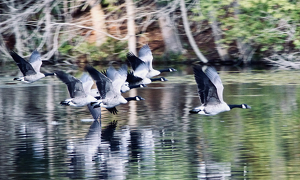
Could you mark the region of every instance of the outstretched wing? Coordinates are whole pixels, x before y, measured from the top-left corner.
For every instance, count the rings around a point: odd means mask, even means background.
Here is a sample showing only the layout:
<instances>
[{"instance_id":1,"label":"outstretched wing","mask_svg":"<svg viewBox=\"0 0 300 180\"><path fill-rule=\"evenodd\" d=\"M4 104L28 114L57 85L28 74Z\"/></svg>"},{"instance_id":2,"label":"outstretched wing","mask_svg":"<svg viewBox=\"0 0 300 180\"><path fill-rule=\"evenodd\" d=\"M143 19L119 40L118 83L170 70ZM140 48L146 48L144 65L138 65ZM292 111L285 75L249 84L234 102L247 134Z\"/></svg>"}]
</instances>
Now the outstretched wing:
<instances>
[{"instance_id":1,"label":"outstretched wing","mask_svg":"<svg viewBox=\"0 0 300 180\"><path fill-rule=\"evenodd\" d=\"M67 85L69 93L71 98L80 97L84 97L86 96L85 92L83 88L82 82L73 76L62 71L55 71L55 73L59 79Z\"/></svg>"},{"instance_id":2,"label":"outstretched wing","mask_svg":"<svg viewBox=\"0 0 300 180\"><path fill-rule=\"evenodd\" d=\"M40 54L37 50L34 50L31 55L28 62L30 63L36 72L40 72L40 68L42 64L42 62Z\"/></svg>"},{"instance_id":3,"label":"outstretched wing","mask_svg":"<svg viewBox=\"0 0 300 180\"><path fill-rule=\"evenodd\" d=\"M146 45L145 45L140 49L138 54L139 58L143 61L148 65L149 69L153 69L152 66L153 56L149 46L148 45L147 43Z\"/></svg>"},{"instance_id":4,"label":"outstretched wing","mask_svg":"<svg viewBox=\"0 0 300 180\"><path fill-rule=\"evenodd\" d=\"M100 95L101 99L112 98L113 98L115 93L113 92L112 81L107 77L98 71L94 68L90 66L86 66L85 68L87 72L88 71L91 76L96 82L97 87Z\"/></svg>"},{"instance_id":5,"label":"outstretched wing","mask_svg":"<svg viewBox=\"0 0 300 180\"><path fill-rule=\"evenodd\" d=\"M135 76L134 75L132 71L128 72L126 81L131 85L136 85L134 84L138 83L143 80L142 78Z\"/></svg>"},{"instance_id":6,"label":"outstretched wing","mask_svg":"<svg viewBox=\"0 0 300 180\"><path fill-rule=\"evenodd\" d=\"M32 66L31 64L21 57L16 53L15 52L11 50L10 53L10 54L18 66L23 75L24 76L35 75L36 73L36 72Z\"/></svg>"},{"instance_id":7,"label":"outstretched wing","mask_svg":"<svg viewBox=\"0 0 300 180\"><path fill-rule=\"evenodd\" d=\"M90 77L88 73L83 73L81 77L80 78L81 83L82 81L83 88L86 94L89 94L94 83L93 79Z\"/></svg>"},{"instance_id":8,"label":"outstretched wing","mask_svg":"<svg viewBox=\"0 0 300 180\"><path fill-rule=\"evenodd\" d=\"M205 71L205 72L207 76L215 87L216 87L217 91L218 98L222 103L223 101L223 93L224 87L222 83L221 79L216 70L214 67L208 67Z\"/></svg>"},{"instance_id":9,"label":"outstretched wing","mask_svg":"<svg viewBox=\"0 0 300 180\"><path fill-rule=\"evenodd\" d=\"M218 97L217 90L215 86L214 85L203 71L201 66L194 66L193 71L194 69L194 74L198 89L198 93L200 97L201 103L205 105L219 103L220 101Z\"/></svg>"},{"instance_id":10,"label":"outstretched wing","mask_svg":"<svg viewBox=\"0 0 300 180\"><path fill-rule=\"evenodd\" d=\"M130 52L128 53L127 54L127 58L130 63L133 70L136 71L137 68L142 65L146 65L144 61L143 61L139 58L134 55L134 54Z\"/></svg>"}]
</instances>

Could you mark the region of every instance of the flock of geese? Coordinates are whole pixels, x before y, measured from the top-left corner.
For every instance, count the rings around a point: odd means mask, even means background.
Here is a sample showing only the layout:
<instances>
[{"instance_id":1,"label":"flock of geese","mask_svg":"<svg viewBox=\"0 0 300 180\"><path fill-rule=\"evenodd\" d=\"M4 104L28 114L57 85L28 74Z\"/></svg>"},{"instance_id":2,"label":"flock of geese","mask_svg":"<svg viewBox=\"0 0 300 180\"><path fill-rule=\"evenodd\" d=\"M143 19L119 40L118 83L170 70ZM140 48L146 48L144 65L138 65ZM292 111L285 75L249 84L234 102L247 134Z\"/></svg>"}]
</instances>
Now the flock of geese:
<instances>
[{"instance_id":1,"label":"flock of geese","mask_svg":"<svg viewBox=\"0 0 300 180\"><path fill-rule=\"evenodd\" d=\"M28 61L27 61L11 50L10 54L18 66L23 75L22 77L14 78L14 80L21 81L28 83L32 83L47 76L57 76L60 80L66 84L69 92L70 98L66 99L60 103L61 105L78 107L87 106L95 121L101 117L101 107L106 108L110 113L117 114L116 106L123 104L133 100L139 101L145 99L139 96L123 98L122 93L126 92L133 88L142 88L154 81L168 81L163 77L153 78L163 72L173 72L177 69L171 68L160 70L153 69L152 65L153 57L149 45L145 45L138 51L138 57L130 52L127 54L127 58L131 66L132 70L128 72L128 67L124 64L117 70L112 66L105 70L100 72L88 64L84 69L89 73L83 73L80 79L78 79L71 75L59 70L52 73L41 73L40 68L42 64L41 56L37 50L34 50ZM236 108L250 109L251 108L248 104L233 105L229 105L223 101L223 84L215 68L211 66L207 66L193 65L194 75L198 88L198 92L201 102L201 106L193 108L189 113L196 113L206 115L213 115ZM95 81L97 89L91 89Z\"/></svg>"}]
</instances>

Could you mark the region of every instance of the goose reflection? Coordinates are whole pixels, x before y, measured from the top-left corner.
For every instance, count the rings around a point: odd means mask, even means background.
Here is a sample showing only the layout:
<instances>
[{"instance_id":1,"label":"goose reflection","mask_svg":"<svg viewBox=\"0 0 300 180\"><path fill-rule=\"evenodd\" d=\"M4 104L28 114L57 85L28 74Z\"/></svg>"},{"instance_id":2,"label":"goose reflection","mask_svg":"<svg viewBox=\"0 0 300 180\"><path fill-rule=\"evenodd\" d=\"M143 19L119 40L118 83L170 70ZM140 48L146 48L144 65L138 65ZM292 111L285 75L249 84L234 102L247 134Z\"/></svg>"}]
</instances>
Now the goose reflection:
<instances>
[{"instance_id":1,"label":"goose reflection","mask_svg":"<svg viewBox=\"0 0 300 180\"><path fill-rule=\"evenodd\" d=\"M118 167L123 163L111 162L112 158L111 152L112 146L115 146L113 140L114 132L117 126L117 121L113 121L107 126L102 130L101 125L101 120L95 120L90 127L88 132L83 140L76 143L70 142L68 147L69 151L69 155L71 159L69 175L70 178L84 178L99 177L97 176L104 177L109 177L108 173L114 172L114 176L118 176L118 172L113 169L124 169Z\"/></svg>"}]
</instances>

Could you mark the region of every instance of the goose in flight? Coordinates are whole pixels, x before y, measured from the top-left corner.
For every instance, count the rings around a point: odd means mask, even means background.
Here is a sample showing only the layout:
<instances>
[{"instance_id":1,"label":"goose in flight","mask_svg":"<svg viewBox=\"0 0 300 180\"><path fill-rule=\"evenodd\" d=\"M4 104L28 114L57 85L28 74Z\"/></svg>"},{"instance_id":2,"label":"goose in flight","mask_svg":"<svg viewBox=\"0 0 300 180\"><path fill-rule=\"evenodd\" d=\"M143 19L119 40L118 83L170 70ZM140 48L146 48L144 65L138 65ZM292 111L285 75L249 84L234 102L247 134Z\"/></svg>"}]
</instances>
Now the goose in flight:
<instances>
[{"instance_id":1,"label":"goose in flight","mask_svg":"<svg viewBox=\"0 0 300 180\"><path fill-rule=\"evenodd\" d=\"M149 65L149 64L145 62L133 54L134 53L129 52L128 54L127 52L127 58L130 63L133 70L133 72L128 73L126 82L127 81L130 85L145 84L149 84L154 81L166 81L168 80L163 77L157 78L152 78L154 73L150 70ZM155 72L160 72L156 70L155 70Z\"/></svg>"},{"instance_id":2,"label":"goose in flight","mask_svg":"<svg viewBox=\"0 0 300 180\"><path fill-rule=\"evenodd\" d=\"M177 71L176 69L172 68L163 69L161 70L157 70L153 69L152 65L153 57L152 53L148 44L146 44L140 49L138 53L139 59L140 59L145 62L148 68L147 78L151 78L158 75L163 72L172 72Z\"/></svg>"},{"instance_id":3,"label":"goose in flight","mask_svg":"<svg viewBox=\"0 0 300 180\"><path fill-rule=\"evenodd\" d=\"M128 68L127 65L123 64L119 69L120 70L116 70L113 66L110 66L107 70L102 72L102 74L103 74L109 78L110 80L115 81L119 81L123 83L121 87L121 93L124 93L128 91L133 88L139 88L147 87L143 84L139 84L135 85L131 84L131 85L126 81L127 79Z\"/></svg>"},{"instance_id":4,"label":"goose in flight","mask_svg":"<svg viewBox=\"0 0 300 180\"><path fill-rule=\"evenodd\" d=\"M83 87L83 83L78 79L73 76L62 71L55 71L55 73L59 79L67 85L69 93L71 98L65 100L60 103L62 105L79 107L87 105L93 102L96 103L97 101L97 99L91 95L85 92L84 88Z\"/></svg>"},{"instance_id":5,"label":"goose in flight","mask_svg":"<svg viewBox=\"0 0 300 180\"><path fill-rule=\"evenodd\" d=\"M250 106L246 104L234 105L229 105L225 102L223 100L223 90L224 88L221 80L216 70L212 67L208 67L194 66L193 71L194 69L194 75L198 88L198 94L199 94L202 105L194 108L189 112L192 113L196 113L206 115L215 115L222 112L229 111L233 108L239 108L248 109L252 108Z\"/></svg>"},{"instance_id":6,"label":"goose in flight","mask_svg":"<svg viewBox=\"0 0 300 180\"><path fill-rule=\"evenodd\" d=\"M145 99L139 96L124 98L121 94L121 90L120 92L121 86L125 83L124 79L118 79L113 81L103 74L92 67L88 65L88 66L85 67L85 70L88 71L91 76L96 82L97 88L99 92L100 96L100 102L92 104L94 108L100 107L100 106L105 108L109 111L114 114L117 114L117 109L114 107L121 104L125 104L129 101L134 100L138 101L143 100Z\"/></svg>"},{"instance_id":7,"label":"goose in flight","mask_svg":"<svg viewBox=\"0 0 300 180\"><path fill-rule=\"evenodd\" d=\"M40 70L42 63L41 57L38 51L36 50L33 51L29 59L29 61L27 61L18 55L18 54L11 50L10 53L10 54L18 66L23 75L22 77L14 78L14 80L21 81L28 83L32 83L38 80L47 76L52 76L56 74L54 73L41 73Z\"/></svg>"}]
</instances>

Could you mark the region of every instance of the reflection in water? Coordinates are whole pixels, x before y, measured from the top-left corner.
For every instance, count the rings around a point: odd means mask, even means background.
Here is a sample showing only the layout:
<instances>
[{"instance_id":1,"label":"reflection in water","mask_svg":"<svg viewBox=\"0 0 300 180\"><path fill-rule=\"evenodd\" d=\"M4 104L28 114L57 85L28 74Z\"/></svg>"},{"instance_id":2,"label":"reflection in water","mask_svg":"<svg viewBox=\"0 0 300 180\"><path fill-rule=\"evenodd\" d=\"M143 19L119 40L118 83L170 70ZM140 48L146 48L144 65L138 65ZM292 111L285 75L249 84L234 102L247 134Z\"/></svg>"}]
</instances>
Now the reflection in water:
<instances>
[{"instance_id":1,"label":"reflection in water","mask_svg":"<svg viewBox=\"0 0 300 180\"><path fill-rule=\"evenodd\" d=\"M191 84L185 81L157 83L150 84L147 88L128 91L130 97L139 94L147 100L139 102L133 102L120 106L118 115L112 115L103 108L101 122L85 122L80 119L92 118L87 108L64 107L59 105L60 100L69 95L64 85L54 78L48 78L36 84L26 85L14 85L0 86L0 179L164 179L298 179L300 162L299 149L300 149L299 108L300 93L298 85L265 86L255 83L225 84L224 100L229 103L247 102L254 108L246 112L236 109L213 116L202 116L190 114L189 110L199 104L195 81ZM113 120L118 120L118 126L114 125ZM171 78L176 78L176 74L170 74ZM193 78L191 73L185 79ZM226 76L225 72L222 77Z\"/></svg>"}]
</instances>

